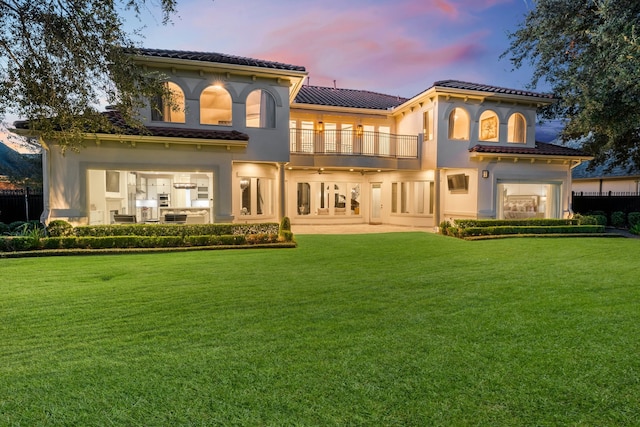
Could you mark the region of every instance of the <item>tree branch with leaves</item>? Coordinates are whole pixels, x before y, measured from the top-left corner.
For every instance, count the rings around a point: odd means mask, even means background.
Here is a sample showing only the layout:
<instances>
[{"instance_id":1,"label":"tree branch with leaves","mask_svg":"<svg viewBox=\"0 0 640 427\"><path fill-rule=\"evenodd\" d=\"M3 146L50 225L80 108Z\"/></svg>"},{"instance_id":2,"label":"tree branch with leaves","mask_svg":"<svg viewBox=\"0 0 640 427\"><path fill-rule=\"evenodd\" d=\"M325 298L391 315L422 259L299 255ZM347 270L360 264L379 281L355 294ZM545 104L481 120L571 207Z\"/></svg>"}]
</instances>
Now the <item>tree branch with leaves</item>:
<instances>
[{"instance_id":1,"label":"tree branch with leaves","mask_svg":"<svg viewBox=\"0 0 640 427\"><path fill-rule=\"evenodd\" d=\"M542 111L547 118L566 118L566 126L561 135L564 141L582 140L582 148L595 157L594 164L627 165L633 163L640 165L640 42L640 2L633 0L536 0L533 7L515 32L510 34L511 46L502 56L509 56L516 69L527 63L535 68L531 86L536 86L539 81L545 81L550 84L558 102Z\"/></svg>"},{"instance_id":2,"label":"tree branch with leaves","mask_svg":"<svg viewBox=\"0 0 640 427\"><path fill-rule=\"evenodd\" d=\"M167 95L167 88L161 83L162 75L149 73L134 64L131 54L135 52L137 47L131 36L124 28L124 17L128 13L140 22L143 12L148 12L150 7L160 8L163 24L168 24L175 11L177 0L162 0L158 6L150 6L148 0L0 0L0 118L10 113L28 120L31 129L46 138L55 136L64 149L80 149L83 133L100 131L116 131L100 112L100 104L116 105L127 125L141 127L135 112L147 100Z\"/></svg>"}]
</instances>

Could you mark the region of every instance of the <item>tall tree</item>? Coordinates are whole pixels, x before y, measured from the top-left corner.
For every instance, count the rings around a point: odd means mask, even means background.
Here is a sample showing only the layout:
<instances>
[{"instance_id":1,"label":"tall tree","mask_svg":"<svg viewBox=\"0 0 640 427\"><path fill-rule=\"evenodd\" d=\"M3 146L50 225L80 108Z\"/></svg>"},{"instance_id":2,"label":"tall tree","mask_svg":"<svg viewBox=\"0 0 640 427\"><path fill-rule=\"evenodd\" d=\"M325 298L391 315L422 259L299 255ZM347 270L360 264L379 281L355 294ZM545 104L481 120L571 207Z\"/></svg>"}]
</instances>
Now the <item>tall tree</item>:
<instances>
[{"instance_id":1,"label":"tall tree","mask_svg":"<svg viewBox=\"0 0 640 427\"><path fill-rule=\"evenodd\" d=\"M624 165L632 161L640 165L640 53L640 3L636 0L532 0L532 7L516 31L510 35L511 44L507 53L516 69L528 62L535 68L532 87L542 80L550 84L558 102L543 111L547 117L560 117L568 119L562 135L564 141L580 139L584 150L595 156L595 163L601 164L607 162L611 165Z\"/></svg>"},{"instance_id":2,"label":"tall tree","mask_svg":"<svg viewBox=\"0 0 640 427\"><path fill-rule=\"evenodd\" d=\"M46 139L55 133L64 148L78 149L83 133L107 128L111 125L99 114L99 104L116 105L128 125L139 125L134 114L142 99L155 99L158 94L166 94L159 75L146 73L134 64L130 53L135 51L134 32L126 32L124 22L127 17L140 21L142 16L153 8L160 8L163 24L168 24L178 0L38 0L0 0L0 118L9 113L28 119L31 129L40 132Z\"/></svg>"}]
</instances>

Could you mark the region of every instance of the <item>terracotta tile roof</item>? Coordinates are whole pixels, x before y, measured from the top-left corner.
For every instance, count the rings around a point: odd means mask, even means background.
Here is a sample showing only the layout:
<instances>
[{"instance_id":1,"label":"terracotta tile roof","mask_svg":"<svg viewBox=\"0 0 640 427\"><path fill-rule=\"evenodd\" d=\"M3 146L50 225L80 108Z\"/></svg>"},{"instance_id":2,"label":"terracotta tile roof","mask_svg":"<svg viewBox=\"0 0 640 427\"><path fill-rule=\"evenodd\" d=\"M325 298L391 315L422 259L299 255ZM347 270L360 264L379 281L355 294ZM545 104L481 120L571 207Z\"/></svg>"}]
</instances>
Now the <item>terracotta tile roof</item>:
<instances>
[{"instance_id":1,"label":"terracotta tile roof","mask_svg":"<svg viewBox=\"0 0 640 427\"><path fill-rule=\"evenodd\" d=\"M295 99L295 103L329 106L386 110L399 105L407 101L407 98L368 91L338 88L314 86L304 85L300 90Z\"/></svg>"},{"instance_id":2,"label":"terracotta tile roof","mask_svg":"<svg viewBox=\"0 0 640 427\"><path fill-rule=\"evenodd\" d=\"M143 130L128 127L117 110L111 110L103 113L113 125L120 127L123 131L123 134L130 135L146 135L159 137L176 138L192 138L207 139L226 140L249 141L249 135L233 130L199 129L175 127L155 126L145 126Z\"/></svg>"},{"instance_id":3,"label":"terracotta tile roof","mask_svg":"<svg viewBox=\"0 0 640 427\"><path fill-rule=\"evenodd\" d=\"M562 156L563 157L590 157L589 155L579 150L567 147L541 142L536 142L536 147L529 147L522 145L504 146L479 144L469 149L470 152L479 153L501 154L524 155Z\"/></svg>"},{"instance_id":4,"label":"terracotta tile roof","mask_svg":"<svg viewBox=\"0 0 640 427\"><path fill-rule=\"evenodd\" d=\"M212 52L205 52L187 51L156 49L142 48L131 51L133 53L145 56L172 59L190 60L195 61L241 65L257 67L284 70L306 72L305 67L283 63L245 57L224 54Z\"/></svg>"},{"instance_id":5,"label":"terracotta tile roof","mask_svg":"<svg viewBox=\"0 0 640 427\"><path fill-rule=\"evenodd\" d=\"M550 100L554 99L553 95L544 93L539 93L517 89L513 89L489 85L466 82L455 80L445 80L441 81L438 81L433 84L434 88L440 87L464 90L469 90L502 94L526 96L549 99Z\"/></svg>"},{"instance_id":6,"label":"terracotta tile roof","mask_svg":"<svg viewBox=\"0 0 640 427\"><path fill-rule=\"evenodd\" d=\"M200 129L158 126L146 126L142 129L134 128L126 125L120 114L117 110L110 110L102 113L113 125L118 127L121 134L126 135L153 136L171 138L188 138L218 140L243 141L248 141L249 137L247 134L234 130ZM15 121L14 126L18 129L29 129L29 121ZM103 131L103 133L115 133L113 132Z\"/></svg>"}]
</instances>

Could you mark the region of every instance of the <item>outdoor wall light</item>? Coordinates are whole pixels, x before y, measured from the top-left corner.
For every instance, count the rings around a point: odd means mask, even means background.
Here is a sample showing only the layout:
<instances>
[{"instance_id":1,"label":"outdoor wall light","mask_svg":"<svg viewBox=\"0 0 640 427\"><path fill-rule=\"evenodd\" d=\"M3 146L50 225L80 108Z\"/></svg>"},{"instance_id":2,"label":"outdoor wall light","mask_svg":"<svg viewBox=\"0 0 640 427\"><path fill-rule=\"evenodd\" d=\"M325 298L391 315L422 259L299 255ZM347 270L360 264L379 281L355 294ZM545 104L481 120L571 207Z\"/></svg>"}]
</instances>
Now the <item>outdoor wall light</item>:
<instances>
[{"instance_id":1,"label":"outdoor wall light","mask_svg":"<svg viewBox=\"0 0 640 427\"><path fill-rule=\"evenodd\" d=\"M363 126L360 124L359 123L356 127L356 135L358 136L362 136L363 132Z\"/></svg>"},{"instance_id":2,"label":"outdoor wall light","mask_svg":"<svg viewBox=\"0 0 640 427\"><path fill-rule=\"evenodd\" d=\"M482 170L482 178L486 178L485 179L489 177L489 171L487 170Z\"/></svg>"},{"instance_id":3,"label":"outdoor wall light","mask_svg":"<svg viewBox=\"0 0 640 427\"><path fill-rule=\"evenodd\" d=\"M319 132L323 132L324 130L324 125L322 121L319 121L317 124L316 130Z\"/></svg>"}]
</instances>

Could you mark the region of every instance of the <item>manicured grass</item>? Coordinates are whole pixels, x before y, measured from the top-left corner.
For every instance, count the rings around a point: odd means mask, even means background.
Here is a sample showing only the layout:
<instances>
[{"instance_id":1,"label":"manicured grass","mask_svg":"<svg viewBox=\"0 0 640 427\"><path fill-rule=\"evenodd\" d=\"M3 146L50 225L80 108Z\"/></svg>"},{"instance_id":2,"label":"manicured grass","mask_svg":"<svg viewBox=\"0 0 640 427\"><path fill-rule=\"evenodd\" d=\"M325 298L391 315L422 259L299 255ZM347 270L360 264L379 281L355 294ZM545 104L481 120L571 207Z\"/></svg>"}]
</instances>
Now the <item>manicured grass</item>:
<instances>
[{"instance_id":1,"label":"manicured grass","mask_svg":"<svg viewBox=\"0 0 640 427\"><path fill-rule=\"evenodd\" d=\"M460 425L640 425L640 295L638 271L640 241L628 239L512 239L472 242L424 233L399 233L374 235L298 236L298 249L226 251L0 260L0 425L156 426L177 425L298 426L386 425L445 426Z\"/></svg>"}]
</instances>

